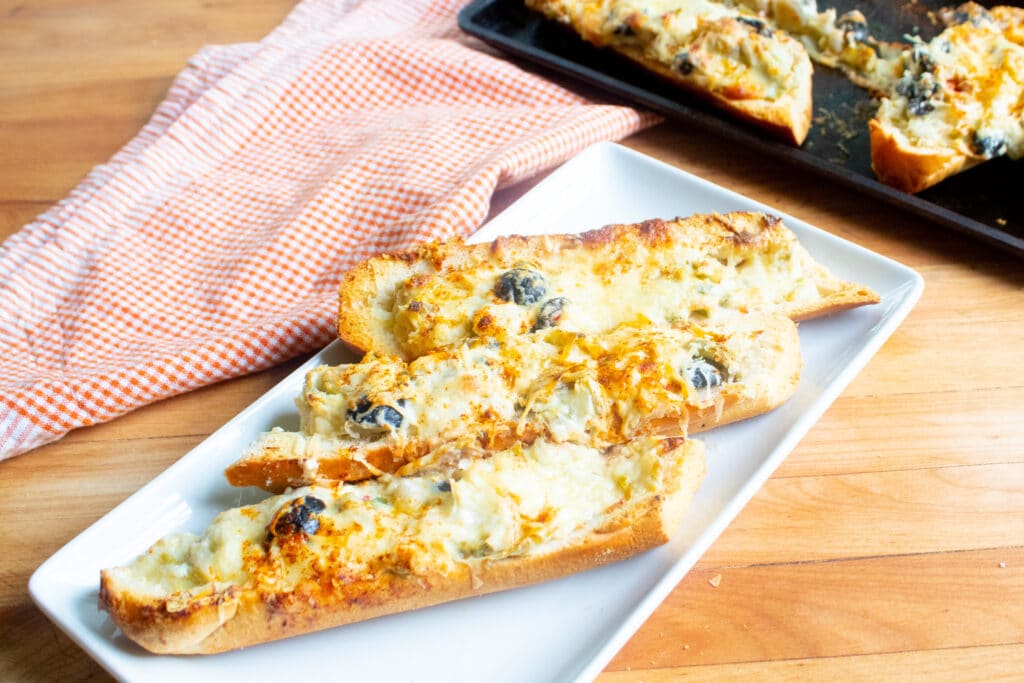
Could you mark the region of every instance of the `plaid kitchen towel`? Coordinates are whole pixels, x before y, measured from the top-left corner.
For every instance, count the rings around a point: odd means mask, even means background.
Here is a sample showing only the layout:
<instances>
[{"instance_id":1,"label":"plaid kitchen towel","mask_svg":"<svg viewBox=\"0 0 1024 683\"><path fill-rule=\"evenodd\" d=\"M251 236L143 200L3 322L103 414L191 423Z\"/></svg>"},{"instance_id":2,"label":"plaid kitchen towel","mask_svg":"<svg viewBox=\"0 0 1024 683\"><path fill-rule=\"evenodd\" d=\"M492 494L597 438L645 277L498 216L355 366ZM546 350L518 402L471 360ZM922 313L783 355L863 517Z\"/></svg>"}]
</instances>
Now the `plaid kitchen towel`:
<instances>
[{"instance_id":1,"label":"plaid kitchen towel","mask_svg":"<svg viewBox=\"0 0 1024 683\"><path fill-rule=\"evenodd\" d=\"M98 167L66 198L0 246L0 459L54 440L74 428L106 421L152 401L265 367L326 344L334 335L336 284L341 273L359 259L421 241L471 233L486 216L493 191L563 161L594 141L620 138L656 120L627 107L596 103L491 54L456 29L455 15L464 0L304 0L279 27L259 43L207 48L192 59L144 129L105 165Z\"/></svg>"}]
</instances>

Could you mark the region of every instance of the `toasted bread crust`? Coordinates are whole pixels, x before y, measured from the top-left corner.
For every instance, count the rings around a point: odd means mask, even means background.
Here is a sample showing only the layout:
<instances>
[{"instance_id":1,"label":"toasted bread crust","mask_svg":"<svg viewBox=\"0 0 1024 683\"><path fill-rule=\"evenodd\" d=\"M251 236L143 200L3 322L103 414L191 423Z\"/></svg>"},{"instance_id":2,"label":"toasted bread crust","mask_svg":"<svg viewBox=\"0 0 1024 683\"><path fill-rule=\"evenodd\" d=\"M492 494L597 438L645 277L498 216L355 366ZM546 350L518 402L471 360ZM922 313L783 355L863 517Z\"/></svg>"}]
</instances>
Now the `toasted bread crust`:
<instances>
[{"instance_id":1,"label":"toasted bread crust","mask_svg":"<svg viewBox=\"0 0 1024 683\"><path fill-rule=\"evenodd\" d=\"M872 168L879 180L886 184L909 194L915 194L975 165L982 161L948 148L922 148L908 144L900 132L884 121L873 119L869 122Z\"/></svg>"},{"instance_id":2,"label":"toasted bread crust","mask_svg":"<svg viewBox=\"0 0 1024 683\"><path fill-rule=\"evenodd\" d=\"M734 212L723 214L700 214L672 220L656 219L629 225L617 224L575 235L508 236L487 244L468 245L459 240L419 245L401 252L374 257L355 266L343 276L339 288L338 334L341 340L358 351L375 351L410 359L422 354L419 348L407 348L395 333L398 291L413 281L439 277L494 278L494 271L513 267L517 262L529 262L541 269L566 268L575 263L620 264L644 277L661 278L663 283L677 276L676 293L690 292L699 282L689 275L664 274L656 261L687 265L699 258L711 263L718 258L738 262L761 259L770 264L797 263L800 277L812 281L816 291L813 297L766 302L764 308L799 321L879 301L879 296L868 287L840 280L811 258L777 216L762 213ZM616 281L607 281L601 294L575 305L605 308L608 300L615 300ZM731 305L747 313L745 287L737 281L733 286ZM471 311L460 324L466 331L453 333L473 337ZM662 317L687 317L689 310L664 310ZM775 280L787 277L784 269Z\"/></svg>"},{"instance_id":3,"label":"toasted bread crust","mask_svg":"<svg viewBox=\"0 0 1024 683\"><path fill-rule=\"evenodd\" d=\"M605 524L567 547L543 555L511 557L470 565L460 564L450 574L381 574L349 582L323 580L319 583L304 582L297 590L273 591L231 586L212 590L197 599L178 606L167 599L137 594L108 569L101 572L100 604L126 636L151 652L166 654L204 654L220 652L392 614L553 579L627 558L666 542L680 523L705 473L704 448L698 441L663 440L663 450L687 448L677 470L666 474L664 489L612 512Z\"/></svg>"}]
</instances>

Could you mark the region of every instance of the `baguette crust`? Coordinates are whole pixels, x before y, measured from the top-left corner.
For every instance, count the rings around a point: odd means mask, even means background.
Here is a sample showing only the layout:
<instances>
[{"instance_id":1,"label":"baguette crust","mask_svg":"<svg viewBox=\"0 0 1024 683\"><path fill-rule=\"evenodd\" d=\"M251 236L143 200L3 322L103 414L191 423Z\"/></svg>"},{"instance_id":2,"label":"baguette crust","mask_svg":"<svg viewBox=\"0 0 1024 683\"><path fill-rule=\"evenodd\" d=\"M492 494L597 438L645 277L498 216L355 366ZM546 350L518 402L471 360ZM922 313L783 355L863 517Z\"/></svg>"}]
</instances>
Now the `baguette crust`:
<instances>
[{"instance_id":1,"label":"baguette crust","mask_svg":"<svg viewBox=\"0 0 1024 683\"><path fill-rule=\"evenodd\" d=\"M501 300L494 290L504 275L525 264L547 280L546 301L562 300L566 304L556 326L573 332L602 333L622 324L639 321L661 325L726 311L770 311L801 320L879 301L878 295L868 287L840 280L812 259L778 217L759 213L735 212L724 214L702 214L668 221L656 219L633 225L613 225L577 235L513 236L500 238L489 244L467 245L458 240L419 245L405 251L377 256L357 265L343 276L339 289L338 337L355 349L395 355L408 360L471 337L505 338L526 332L538 322L542 301L523 306Z\"/></svg>"},{"instance_id":2,"label":"baguette crust","mask_svg":"<svg viewBox=\"0 0 1024 683\"><path fill-rule=\"evenodd\" d=\"M869 122L872 168L880 181L894 188L910 194L915 194L940 182L945 179L979 164L984 159L974 158L950 148L924 147L912 144L898 127L887 121L873 119Z\"/></svg>"},{"instance_id":3,"label":"baguette crust","mask_svg":"<svg viewBox=\"0 0 1024 683\"><path fill-rule=\"evenodd\" d=\"M415 473L417 462L444 444L458 441L489 449L505 449L517 441L577 441L603 448L644 435L684 436L767 412L791 397L799 382L801 361L796 324L781 315L753 314L730 317L728 325L706 328L689 325L684 329L623 326L605 335L574 335L555 330L514 337L502 346L478 342L443 349L406 364L394 358L369 354L361 364L313 369L298 403L302 416L302 433L267 432L225 472L229 483L236 486L258 486L273 492L316 483L361 480L382 472ZM359 418L385 409L400 417L395 425L364 431Z\"/></svg>"},{"instance_id":4,"label":"baguette crust","mask_svg":"<svg viewBox=\"0 0 1024 683\"><path fill-rule=\"evenodd\" d=\"M264 583L260 585L213 585L191 592L189 597L147 594L137 590L133 582L125 578L126 567L101 572L100 604L126 636L153 653L180 654L215 653L386 615L552 579L630 557L667 541L679 525L705 472L703 449L700 443L667 438L656 446L666 466L660 489L614 505L601 524L550 552L462 562L445 571L377 572L338 581L345 571L329 563L320 565L310 577L293 586Z\"/></svg>"}]
</instances>

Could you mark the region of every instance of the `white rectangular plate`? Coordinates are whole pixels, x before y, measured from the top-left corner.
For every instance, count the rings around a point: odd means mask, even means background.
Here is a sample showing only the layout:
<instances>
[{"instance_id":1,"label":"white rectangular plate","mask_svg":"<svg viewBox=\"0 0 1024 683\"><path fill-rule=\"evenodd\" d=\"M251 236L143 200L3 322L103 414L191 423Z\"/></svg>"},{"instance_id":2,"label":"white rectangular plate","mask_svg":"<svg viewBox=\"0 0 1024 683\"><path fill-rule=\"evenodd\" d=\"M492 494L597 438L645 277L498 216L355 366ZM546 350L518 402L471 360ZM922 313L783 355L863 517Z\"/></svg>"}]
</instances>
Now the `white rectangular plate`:
<instances>
[{"instance_id":1,"label":"white rectangular plate","mask_svg":"<svg viewBox=\"0 0 1024 683\"><path fill-rule=\"evenodd\" d=\"M99 569L128 562L167 532L201 531L219 510L259 499L258 491L231 489L222 476L223 469L261 432L278 425L295 430L298 420L293 402L306 371L318 364L351 361L337 343L330 345L129 499L70 542L37 570L30 581L30 593L44 612L117 678L142 681L216 681L291 680L300 672L331 680L418 681L547 681L590 680L600 671L713 542L914 306L923 288L921 276L906 267L784 215L785 219L811 254L841 277L870 285L881 294L883 303L800 324L805 367L799 390L789 402L772 413L702 435L709 449L709 473L684 523L670 544L617 564L543 584L393 616L215 656L181 657L148 655L123 637L96 607ZM476 242L511 233L577 232L610 223L715 211L772 209L620 146L604 143L589 148L545 179L473 236Z\"/></svg>"}]
</instances>

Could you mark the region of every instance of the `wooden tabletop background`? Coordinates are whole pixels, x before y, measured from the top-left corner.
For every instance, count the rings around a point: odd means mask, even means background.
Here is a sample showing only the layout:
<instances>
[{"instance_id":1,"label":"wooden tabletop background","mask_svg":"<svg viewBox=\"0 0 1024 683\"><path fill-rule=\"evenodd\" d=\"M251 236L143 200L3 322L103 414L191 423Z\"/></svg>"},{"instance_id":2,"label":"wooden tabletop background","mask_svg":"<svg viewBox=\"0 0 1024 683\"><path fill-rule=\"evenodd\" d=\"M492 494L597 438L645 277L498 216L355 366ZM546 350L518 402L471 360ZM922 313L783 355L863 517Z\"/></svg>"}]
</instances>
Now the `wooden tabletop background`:
<instances>
[{"instance_id":1,"label":"wooden tabletop background","mask_svg":"<svg viewBox=\"0 0 1024 683\"><path fill-rule=\"evenodd\" d=\"M608 666L600 681L737 680L1024 680L1024 276L1021 261L943 228L679 124L663 124L624 143L913 267L927 284L919 305L713 546ZM93 166L106 160L141 128L189 56L206 44L257 40L281 20L294 3L285 0L0 0L0 238L11 234L68 192ZM78 430L53 444L0 464L0 681L108 679L108 676L34 606L26 590L30 575L45 559L266 391L304 359L296 359L273 369L157 403L104 425Z\"/></svg>"}]
</instances>

